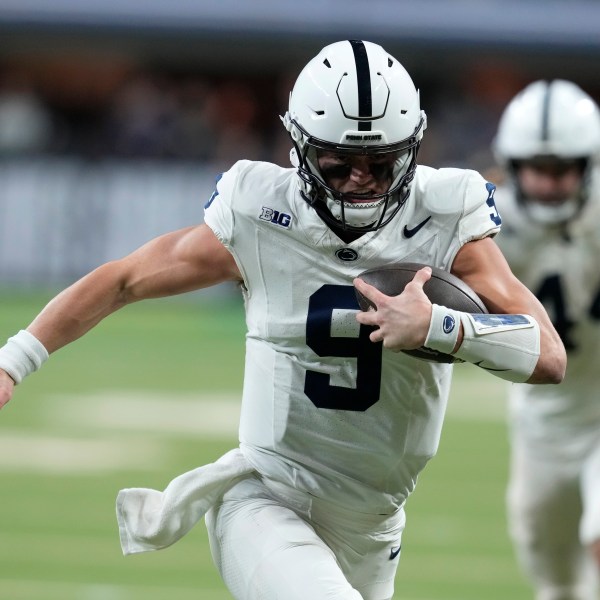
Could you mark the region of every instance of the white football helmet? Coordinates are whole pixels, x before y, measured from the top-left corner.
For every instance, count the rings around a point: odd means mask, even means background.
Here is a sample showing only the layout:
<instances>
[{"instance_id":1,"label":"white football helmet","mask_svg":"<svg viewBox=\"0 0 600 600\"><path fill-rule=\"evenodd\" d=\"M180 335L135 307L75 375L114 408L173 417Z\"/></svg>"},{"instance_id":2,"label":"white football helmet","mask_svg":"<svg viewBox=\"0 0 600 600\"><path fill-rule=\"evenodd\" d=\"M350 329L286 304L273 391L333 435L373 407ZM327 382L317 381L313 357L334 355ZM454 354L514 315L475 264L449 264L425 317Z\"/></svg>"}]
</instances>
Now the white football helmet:
<instances>
[{"instance_id":1,"label":"white football helmet","mask_svg":"<svg viewBox=\"0 0 600 600\"><path fill-rule=\"evenodd\" d=\"M294 144L290 157L293 165L297 167L302 196L318 211L322 218L332 226L355 232L373 231L387 224L401 208L406 200L416 167L416 157L426 125L425 113L420 109L419 94L404 67L380 46L366 41L351 40L338 42L325 47L301 72L290 95L288 112L281 118ZM339 192L328 185L318 167L317 150L330 151L340 155L394 155L392 182L386 193L374 196L370 202L361 201L355 196Z\"/></svg>"},{"instance_id":2,"label":"white football helmet","mask_svg":"<svg viewBox=\"0 0 600 600\"><path fill-rule=\"evenodd\" d=\"M509 103L501 117L497 133L492 148L499 163L507 169L516 187L517 199L534 220L546 224L556 224L566 222L577 215L587 199L592 167L600 155L600 110L592 98L573 83L563 80L537 81L530 84ZM580 188L576 195L557 204L548 205L526 196L518 185L517 170L522 162L549 160L562 164L577 163L581 165L582 176Z\"/></svg>"}]
</instances>

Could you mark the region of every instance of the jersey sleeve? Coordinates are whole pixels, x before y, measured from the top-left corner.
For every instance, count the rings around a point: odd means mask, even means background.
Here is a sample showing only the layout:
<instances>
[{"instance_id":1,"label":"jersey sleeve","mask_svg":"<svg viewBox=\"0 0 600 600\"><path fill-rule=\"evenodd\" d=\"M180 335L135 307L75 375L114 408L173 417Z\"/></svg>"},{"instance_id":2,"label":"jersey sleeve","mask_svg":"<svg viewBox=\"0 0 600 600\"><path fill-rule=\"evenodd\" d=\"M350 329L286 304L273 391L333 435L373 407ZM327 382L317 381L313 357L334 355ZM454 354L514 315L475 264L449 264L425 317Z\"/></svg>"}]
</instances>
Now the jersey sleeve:
<instances>
[{"instance_id":1,"label":"jersey sleeve","mask_svg":"<svg viewBox=\"0 0 600 600\"><path fill-rule=\"evenodd\" d=\"M500 231L502 220L495 204L494 196L496 188L494 184L488 182L476 171L466 170L465 174L463 204L463 214L460 220L458 230L459 240L461 245L471 241L495 235Z\"/></svg>"},{"instance_id":2,"label":"jersey sleeve","mask_svg":"<svg viewBox=\"0 0 600 600\"><path fill-rule=\"evenodd\" d=\"M231 248L234 233L235 217L234 203L239 182L246 161L238 161L227 171L217 176L215 189L207 202L205 206L204 217L205 222L213 231L217 237L227 248Z\"/></svg>"}]
</instances>

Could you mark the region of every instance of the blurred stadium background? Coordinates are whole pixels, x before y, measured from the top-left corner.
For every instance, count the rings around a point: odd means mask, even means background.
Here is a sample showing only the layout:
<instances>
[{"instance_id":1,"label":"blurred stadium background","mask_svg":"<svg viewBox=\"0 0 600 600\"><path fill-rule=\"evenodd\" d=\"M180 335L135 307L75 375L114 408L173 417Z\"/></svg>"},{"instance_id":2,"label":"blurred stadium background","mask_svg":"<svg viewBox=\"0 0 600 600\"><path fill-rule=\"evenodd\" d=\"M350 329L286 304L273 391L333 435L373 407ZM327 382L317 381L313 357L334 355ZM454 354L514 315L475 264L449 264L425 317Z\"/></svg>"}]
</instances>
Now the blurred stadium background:
<instances>
[{"instance_id":1,"label":"blurred stadium background","mask_svg":"<svg viewBox=\"0 0 600 600\"><path fill-rule=\"evenodd\" d=\"M0 0L0 336L7 337L26 324L55 292L100 263L126 253L157 234L202 220L202 207L212 190L215 176L238 158L264 159L287 165L289 144L279 121L296 72L322 46L338 39L361 38L381 43L407 67L419 89L429 121L419 160L426 165L492 169L489 147L501 109L516 91L535 78L571 78L599 100L600 3L590 0L419 0L335 0L173 1ZM240 300L227 288L131 307L108 320L80 342L55 354L50 365L23 383L0 419L0 600L99 600L229 598L211 563L203 525L168 551L124 559L120 554L113 506L117 490L131 485L163 488L174 475L214 459L234 444L243 359L243 315ZM426 470L408 508L408 525L395 597L414 600L527 599L530 594L515 564L505 529L503 501L507 453L502 384L466 366L459 368L439 455Z\"/></svg>"}]
</instances>

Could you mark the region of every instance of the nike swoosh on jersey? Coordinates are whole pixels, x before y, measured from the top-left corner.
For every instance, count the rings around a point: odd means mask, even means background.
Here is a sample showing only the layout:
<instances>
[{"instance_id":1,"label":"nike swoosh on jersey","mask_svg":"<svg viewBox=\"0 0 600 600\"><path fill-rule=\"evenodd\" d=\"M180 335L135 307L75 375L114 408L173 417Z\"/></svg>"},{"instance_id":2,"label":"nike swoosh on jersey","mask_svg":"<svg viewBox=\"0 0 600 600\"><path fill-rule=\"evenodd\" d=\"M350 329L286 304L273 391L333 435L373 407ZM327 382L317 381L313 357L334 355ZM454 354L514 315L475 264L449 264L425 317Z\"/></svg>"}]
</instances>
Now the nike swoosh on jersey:
<instances>
[{"instance_id":1,"label":"nike swoosh on jersey","mask_svg":"<svg viewBox=\"0 0 600 600\"><path fill-rule=\"evenodd\" d=\"M403 231L404 235L407 239L412 237L422 229L427 222L431 219L431 215L425 219L414 227L409 229L407 225L405 225Z\"/></svg>"},{"instance_id":2,"label":"nike swoosh on jersey","mask_svg":"<svg viewBox=\"0 0 600 600\"><path fill-rule=\"evenodd\" d=\"M390 551L390 555L389 560L392 560L396 558L400 552L401 548L401 546L393 546Z\"/></svg>"}]
</instances>

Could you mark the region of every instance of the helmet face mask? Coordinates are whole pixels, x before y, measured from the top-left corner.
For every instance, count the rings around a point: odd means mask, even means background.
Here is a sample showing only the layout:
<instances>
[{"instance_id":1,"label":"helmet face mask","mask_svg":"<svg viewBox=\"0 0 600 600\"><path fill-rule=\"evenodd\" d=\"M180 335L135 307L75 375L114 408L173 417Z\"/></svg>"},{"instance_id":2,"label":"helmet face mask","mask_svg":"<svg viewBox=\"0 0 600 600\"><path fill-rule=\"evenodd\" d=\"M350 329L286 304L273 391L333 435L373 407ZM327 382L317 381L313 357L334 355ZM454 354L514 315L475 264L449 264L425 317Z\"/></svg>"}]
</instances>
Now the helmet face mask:
<instances>
[{"instance_id":1,"label":"helmet face mask","mask_svg":"<svg viewBox=\"0 0 600 600\"><path fill-rule=\"evenodd\" d=\"M420 110L418 93L405 69L381 47L368 42L344 41L328 46L301 71L290 97L289 109L282 120L293 141L292 162L297 168L302 196L331 226L350 231L363 232L375 230L387 224L402 207L410 191L409 187L416 169L416 157L426 123L425 114ZM389 166L389 184L371 194L344 192L334 183L340 177L332 177L332 171L321 171L320 158L324 156L336 156L340 167L367 159L374 182L385 169L377 164ZM339 168L336 175L344 174Z\"/></svg>"},{"instance_id":2,"label":"helmet face mask","mask_svg":"<svg viewBox=\"0 0 600 600\"><path fill-rule=\"evenodd\" d=\"M518 203L531 219L543 225L555 225L568 222L580 213L588 198L592 166L600 154L600 112L594 100L573 83L562 80L555 80L550 82L538 81L529 85L510 102L502 115L493 147L498 162L506 168L513 182Z\"/></svg>"}]
</instances>

